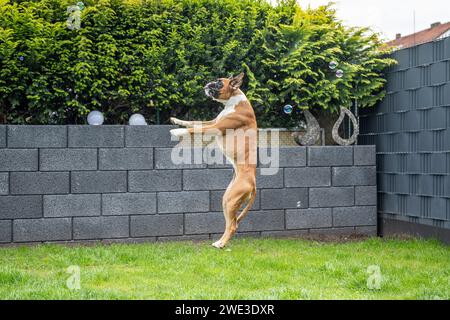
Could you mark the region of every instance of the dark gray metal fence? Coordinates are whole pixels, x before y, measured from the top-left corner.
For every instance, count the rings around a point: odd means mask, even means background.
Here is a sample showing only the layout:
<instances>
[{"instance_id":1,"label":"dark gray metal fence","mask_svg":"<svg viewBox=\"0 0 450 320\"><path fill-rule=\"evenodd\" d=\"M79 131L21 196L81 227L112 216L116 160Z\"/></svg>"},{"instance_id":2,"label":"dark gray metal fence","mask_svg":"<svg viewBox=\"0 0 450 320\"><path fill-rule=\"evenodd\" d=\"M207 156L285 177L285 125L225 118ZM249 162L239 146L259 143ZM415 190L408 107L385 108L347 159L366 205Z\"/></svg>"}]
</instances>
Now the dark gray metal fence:
<instances>
[{"instance_id":1,"label":"dark gray metal fence","mask_svg":"<svg viewBox=\"0 0 450 320\"><path fill-rule=\"evenodd\" d=\"M450 221L450 37L439 41L424 44L395 52L392 57L399 63L388 72L387 95L377 108L370 110L362 110L360 144L377 144L378 197L379 201L378 210L386 232L404 229L417 231L419 225L430 234L449 239Z\"/></svg>"}]
</instances>

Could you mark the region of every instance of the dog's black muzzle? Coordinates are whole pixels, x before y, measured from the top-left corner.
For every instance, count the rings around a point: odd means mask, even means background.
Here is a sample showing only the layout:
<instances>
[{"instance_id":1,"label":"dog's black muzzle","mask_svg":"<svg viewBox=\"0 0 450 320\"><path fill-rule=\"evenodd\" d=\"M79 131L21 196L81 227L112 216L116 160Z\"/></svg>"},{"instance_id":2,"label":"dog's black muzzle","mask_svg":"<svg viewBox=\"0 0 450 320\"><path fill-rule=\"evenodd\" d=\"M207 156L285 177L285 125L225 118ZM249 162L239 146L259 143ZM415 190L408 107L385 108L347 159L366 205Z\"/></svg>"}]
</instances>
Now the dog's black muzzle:
<instances>
[{"instance_id":1,"label":"dog's black muzzle","mask_svg":"<svg viewBox=\"0 0 450 320\"><path fill-rule=\"evenodd\" d=\"M206 95L210 97L215 98L217 99L220 95L220 91L223 87L223 85L222 81L218 80L220 81L211 82L207 84L204 88L205 92Z\"/></svg>"}]
</instances>

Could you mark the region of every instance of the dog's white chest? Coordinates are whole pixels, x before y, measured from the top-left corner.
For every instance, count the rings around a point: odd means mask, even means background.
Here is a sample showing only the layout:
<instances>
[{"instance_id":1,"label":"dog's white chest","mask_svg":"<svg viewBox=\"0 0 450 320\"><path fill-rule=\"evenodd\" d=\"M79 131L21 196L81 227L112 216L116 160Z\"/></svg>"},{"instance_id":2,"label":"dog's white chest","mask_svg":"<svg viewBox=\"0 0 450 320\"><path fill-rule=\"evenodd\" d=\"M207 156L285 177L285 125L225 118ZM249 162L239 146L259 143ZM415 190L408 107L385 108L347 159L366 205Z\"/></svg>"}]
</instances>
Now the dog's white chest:
<instances>
[{"instance_id":1,"label":"dog's white chest","mask_svg":"<svg viewBox=\"0 0 450 320\"><path fill-rule=\"evenodd\" d=\"M235 111L235 106L231 106L233 107L225 107L225 109L221 111L217 117L218 121L219 120L230 114L234 113Z\"/></svg>"},{"instance_id":2,"label":"dog's white chest","mask_svg":"<svg viewBox=\"0 0 450 320\"><path fill-rule=\"evenodd\" d=\"M239 96L234 96L225 102L224 103L224 110L222 110L216 119L219 120L230 114L234 113L235 112L235 108L240 102L248 100L247 99L245 95L237 95Z\"/></svg>"},{"instance_id":3,"label":"dog's white chest","mask_svg":"<svg viewBox=\"0 0 450 320\"><path fill-rule=\"evenodd\" d=\"M226 101L223 101L224 105L224 110L217 116L216 120L219 120L235 112L235 108L239 103L243 101L247 101L247 97L246 96L242 94L242 95L235 96ZM224 149L224 140L222 136L217 136L216 138L216 142L219 147L221 151L236 170L236 166L232 154L228 154L229 150L228 151Z\"/></svg>"}]
</instances>

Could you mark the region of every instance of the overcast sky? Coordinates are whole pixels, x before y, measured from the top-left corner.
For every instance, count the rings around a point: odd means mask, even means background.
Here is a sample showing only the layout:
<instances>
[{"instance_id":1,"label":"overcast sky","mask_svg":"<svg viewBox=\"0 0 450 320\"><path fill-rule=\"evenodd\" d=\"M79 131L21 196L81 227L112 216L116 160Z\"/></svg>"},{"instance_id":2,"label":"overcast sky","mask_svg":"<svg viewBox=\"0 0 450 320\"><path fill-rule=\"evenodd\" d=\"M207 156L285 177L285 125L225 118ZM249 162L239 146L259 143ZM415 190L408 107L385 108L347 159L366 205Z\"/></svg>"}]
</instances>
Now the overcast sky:
<instances>
[{"instance_id":1,"label":"overcast sky","mask_svg":"<svg viewBox=\"0 0 450 320\"><path fill-rule=\"evenodd\" d=\"M357 26L371 26L373 30L383 33L385 39L393 39L398 32L405 36L414 32L414 10L416 14L416 30L419 31L430 27L430 24L438 21L443 23L450 21L450 0L335 0L339 18L345 21L348 25ZM310 5L314 8L320 5L327 4L330 0L298 0L301 6L306 7Z\"/></svg>"}]
</instances>

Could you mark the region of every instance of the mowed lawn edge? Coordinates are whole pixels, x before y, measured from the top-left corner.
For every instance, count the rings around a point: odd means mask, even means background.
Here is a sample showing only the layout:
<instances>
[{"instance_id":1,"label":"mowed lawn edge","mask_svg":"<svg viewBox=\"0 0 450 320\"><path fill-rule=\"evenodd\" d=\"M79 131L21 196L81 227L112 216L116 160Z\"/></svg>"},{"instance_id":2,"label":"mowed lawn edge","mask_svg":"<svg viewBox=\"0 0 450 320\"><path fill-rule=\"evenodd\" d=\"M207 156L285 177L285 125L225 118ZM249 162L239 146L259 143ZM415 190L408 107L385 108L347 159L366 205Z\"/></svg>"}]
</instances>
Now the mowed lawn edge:
<instances>
[{"instance_id":1,"label":"mowed lawn edge","mask_svg":"<svg viewBox=\"0 0 450 320\"><path fill-rule=\"evenodd\" d=\"M181 242L165 243L93 245L86 246L44 245L0 248L0 299L263 299L301 300L306 299L450 299L450 248L436 241L412 240L385 240L377 238L341 243L334 243L295 239L249 239L234 239L228 249L218 250L211 247L209 242ZM70 289L67 284L76 282L79 267L80 289Z\"/></svg>"}]
</instances>

